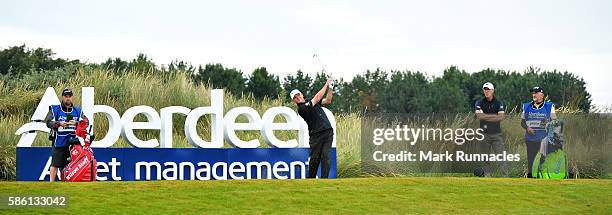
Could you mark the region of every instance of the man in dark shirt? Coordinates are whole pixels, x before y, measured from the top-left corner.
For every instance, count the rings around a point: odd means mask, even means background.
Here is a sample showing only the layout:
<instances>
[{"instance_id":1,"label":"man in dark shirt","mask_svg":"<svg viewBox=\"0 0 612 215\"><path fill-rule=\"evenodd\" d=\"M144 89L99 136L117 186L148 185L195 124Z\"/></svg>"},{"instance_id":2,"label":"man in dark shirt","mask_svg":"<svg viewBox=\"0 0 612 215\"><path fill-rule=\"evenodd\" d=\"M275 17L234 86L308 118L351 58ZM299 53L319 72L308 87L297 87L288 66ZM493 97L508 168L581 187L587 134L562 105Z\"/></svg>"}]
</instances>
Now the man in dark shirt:
<instances>
[{"instance_id":1,"label":"man in dark shirt","mask_svg":"<svg viewBox=\"0 0 612 215\"><path fill-rule=\"evenodd\" d=\"M494 96L494 87L492 83L488 82L483 85L483 90L484 98L475 102L475 113L480 122L480 128L483 129L485 138L481 142L481 153L489 153L492 146L493 147L495 154L502 154L505 149L501 131L500 123L504 118L504 114L505 114L503 102ZM507 178L508 174L508 170L506 162L500 161L502 176ZM484 171L486 176L490 176L491 165L489 161L485 162Z\"/></svg>"},{"instance_id":2,"label":"man in dark shirt","mask_svg":"<svg viewBox=\"0 0 612 215\"><path fill-rule=\"evenodd\" d=\"M293 102L297 104L298 108L298 113L304 120L307 123L310 137L309 144L310 146L308 178L316 178L318 168L321 163L321 178L328 178L331 165L330 158L331 147L333 140L333 129L321 105L326 105L331 103L332 99L333 83L329 78L323 88L317 92L312 99L304 100L304 96L299 90L295 89L291 91L290 96ZM325 98L323 97L327 90L327 94Z\"/></svg>"}]
</instances>

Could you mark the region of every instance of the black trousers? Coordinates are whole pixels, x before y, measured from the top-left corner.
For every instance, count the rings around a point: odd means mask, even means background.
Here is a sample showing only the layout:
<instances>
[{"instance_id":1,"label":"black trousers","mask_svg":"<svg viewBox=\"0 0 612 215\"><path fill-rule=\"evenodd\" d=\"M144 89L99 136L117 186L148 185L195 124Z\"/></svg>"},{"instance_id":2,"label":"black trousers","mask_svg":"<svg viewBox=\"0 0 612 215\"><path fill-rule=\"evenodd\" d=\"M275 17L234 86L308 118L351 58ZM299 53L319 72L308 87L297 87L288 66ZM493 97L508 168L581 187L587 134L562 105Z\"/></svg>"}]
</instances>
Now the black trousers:
<instances>
[{"instance_id":1,"label":"black trousers","mask_svg":"<svg viewBox=\"0 0 612 215\"><path fill-rule=\"evenodd\" d=\"M525 144L526 144L527 152L528 167L527 174L528 172L527 177L530 178L532 177L532 169L534 161L535 158L540 149L540 145L542 143L539 141L526 141Z\"/></svg>"},{"instance_id":2,"label":"black trousers","mask_svg":"<svg viewBox=\"0 0 612 215\"><path fill-rule=\"evenodd\" d=\"M331 166L330 156L331 148L333 140L333 129L329 129L324 131L312 134L311 134L309 143L310 147L310 157L308 174L308 178L316 178L317 173L320 163L321 165L321 178L328 178Z\"/></svg>"}]
</instances>

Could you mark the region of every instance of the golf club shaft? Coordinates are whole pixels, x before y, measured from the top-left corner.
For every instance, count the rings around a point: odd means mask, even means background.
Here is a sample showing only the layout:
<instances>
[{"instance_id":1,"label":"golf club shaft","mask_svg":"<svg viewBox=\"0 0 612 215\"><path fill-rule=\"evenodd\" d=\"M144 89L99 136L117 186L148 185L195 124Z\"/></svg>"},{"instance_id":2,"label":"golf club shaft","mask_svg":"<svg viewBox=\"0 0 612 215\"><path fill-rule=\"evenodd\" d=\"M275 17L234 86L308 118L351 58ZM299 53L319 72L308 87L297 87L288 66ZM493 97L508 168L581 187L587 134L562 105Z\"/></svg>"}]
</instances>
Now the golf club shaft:
<instances>
[{"instance_id":1,"label":"golf club shaft","mask_svg":"<svg viewBox=\"0 0 612 215\"><path fill-rule=\"evenodd\" d=\"M322 71L327 77L331 79L332 78L330 74L327 71L324 65L321 61L318 55L319 54L314 54L313 57L317 62L320 66L322 70Z\"/></svg>"}]
</instances>

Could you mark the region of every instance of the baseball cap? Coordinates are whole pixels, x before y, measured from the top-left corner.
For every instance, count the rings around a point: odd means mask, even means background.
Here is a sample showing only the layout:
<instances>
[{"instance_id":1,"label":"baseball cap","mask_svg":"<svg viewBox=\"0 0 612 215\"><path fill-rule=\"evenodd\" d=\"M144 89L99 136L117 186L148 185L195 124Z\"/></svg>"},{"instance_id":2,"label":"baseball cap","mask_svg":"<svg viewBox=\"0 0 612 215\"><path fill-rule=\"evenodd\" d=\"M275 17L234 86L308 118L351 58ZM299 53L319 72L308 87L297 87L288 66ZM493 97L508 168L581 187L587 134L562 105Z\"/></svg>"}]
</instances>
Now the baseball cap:
<instances>
[{"instance_id":1,"label":"baseball cap","mask_svg":"<svg viewBox=\"0 0 612 215\"><path fill-rule=\"evenodd\" d=\"M296 89L295 89L291 91L290 94L290 99L293 99L295 95L300 94L302 93L298 90Z\"/></svg>"},{"instance_id":2,"label":"baseball cap","mask_svg":"<svg viewBox=\"0 0 612 215\"><path fill-rule=\"evenodd\" d=\"M68 95L72 96L73 95L73 91L69 88L65 88L65 90L64 88L61 95L63 96Z\"/></svg>"},{"instance_id":3,"label":"baseball cap","mask_svg":"<svg viewBox=\"0 0 612 215\"><path fill-rule=\"evenodd\" d=\"M541 92L544 93L544 92L543 88L539 87L540 86L536 86L532 88L529 90L531 93Z\"/></svg>"},{"instance_id":4,"label":"baseball cap","mask_svg":"<svg viewBox=\"0 0 612 215\"><path fill-rule=\"evenodd\" d=\"M485 82L487 83L484 83L482 87L483 89L486 88L494 90L492 89L494 89L494 85L491 83L489 82Z\"/></svg>"}]
</instances>

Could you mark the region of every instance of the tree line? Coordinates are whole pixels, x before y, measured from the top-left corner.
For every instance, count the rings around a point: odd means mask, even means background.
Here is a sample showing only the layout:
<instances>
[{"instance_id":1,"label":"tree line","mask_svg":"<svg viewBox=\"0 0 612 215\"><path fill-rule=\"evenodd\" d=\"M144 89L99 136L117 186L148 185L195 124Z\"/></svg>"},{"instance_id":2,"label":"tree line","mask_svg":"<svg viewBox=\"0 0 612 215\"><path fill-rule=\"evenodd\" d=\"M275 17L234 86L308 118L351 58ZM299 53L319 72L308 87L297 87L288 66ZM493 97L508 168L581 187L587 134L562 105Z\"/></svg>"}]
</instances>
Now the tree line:
<instances>
[{"instance_id":1,"label":"tree line","mask_svg":"<svg viewBox=\"0 0 612 215\"><path fill-rule=\"evenodd\" d=\"M335 79L334 101L330 107L335 113L398 113L463 112L472 111L474 102L482 97L482 83L491 82L495 85L495 96L503 100L508 111L520 111L520 105L532 99L528 89L534 86L544 87L547 98L559 106L587 113L591 108L591 96L586 90L586 84L582 78L566 71L545 71L538 68L530 67L520 72L488 68L470 73L455 66L450 66L444 70L441 76L435 77L419 71L373 69L357 74L351 80ZM57 58L52 50L43 48L29 49L24 45L6 48L0 51L0 76L4 83L29 77L33 74L41 74L48 77L62 76L71 72L68 68L89 67L105 69L110 72L121 74L144 71L159 74L178 72L187 72L194 83L206 85L216 88L223 88L238 96L251 95L256 98L283 99L289 103L288 93L293 89L299 89L308 97L314 95L324 84L326 78L322 71L312 76L300 70L283 77L268 72L265 67L255 68L251 73L246 74L235 68L227 67L220 64L193 65L184 61L173 61L166 65L158 65L144 54L139 54L133 59L110 58L100 63L89 63L78 60Z\"/></svg>"}]
</instances>

